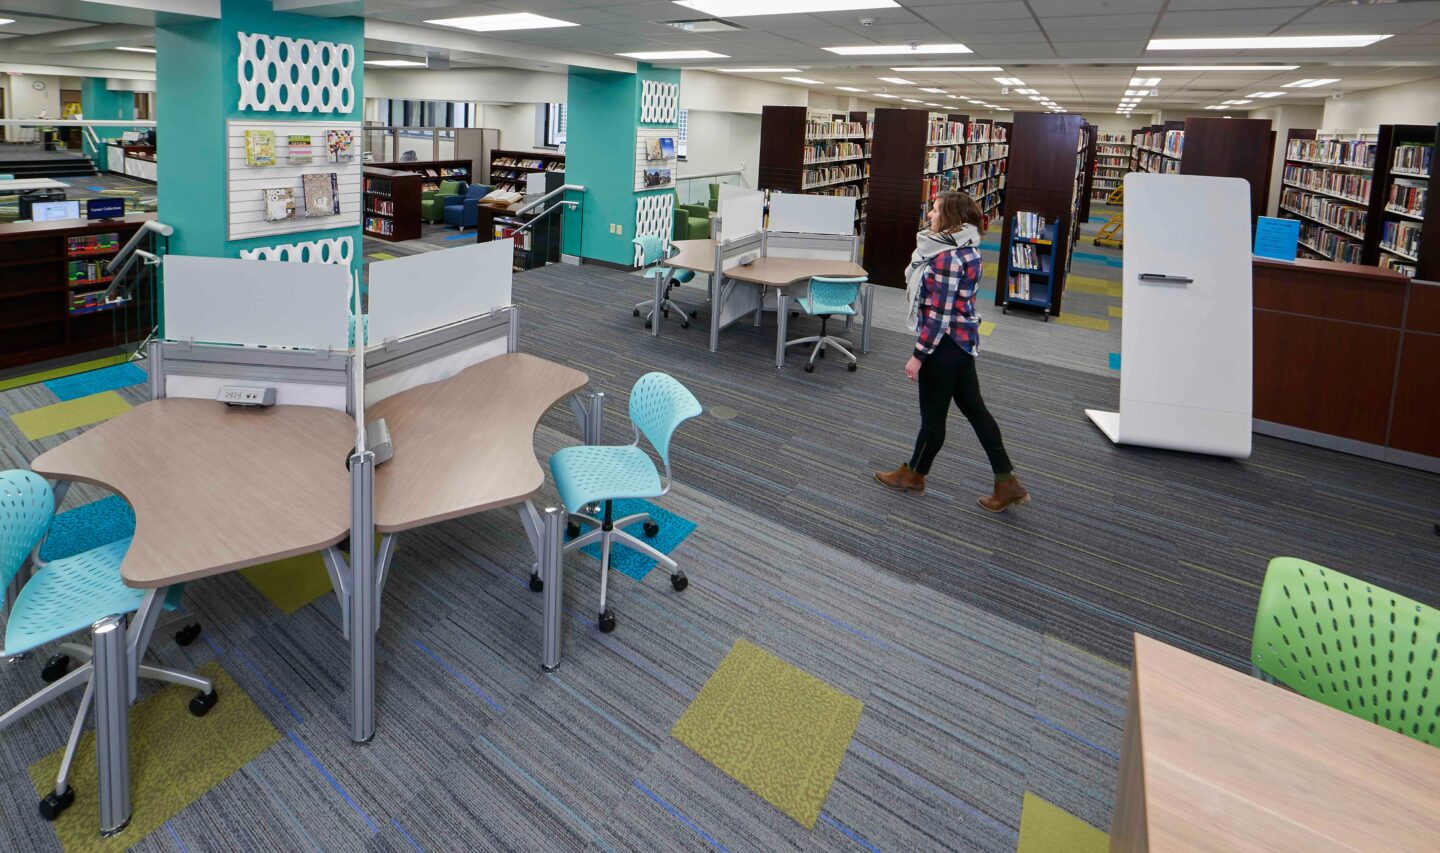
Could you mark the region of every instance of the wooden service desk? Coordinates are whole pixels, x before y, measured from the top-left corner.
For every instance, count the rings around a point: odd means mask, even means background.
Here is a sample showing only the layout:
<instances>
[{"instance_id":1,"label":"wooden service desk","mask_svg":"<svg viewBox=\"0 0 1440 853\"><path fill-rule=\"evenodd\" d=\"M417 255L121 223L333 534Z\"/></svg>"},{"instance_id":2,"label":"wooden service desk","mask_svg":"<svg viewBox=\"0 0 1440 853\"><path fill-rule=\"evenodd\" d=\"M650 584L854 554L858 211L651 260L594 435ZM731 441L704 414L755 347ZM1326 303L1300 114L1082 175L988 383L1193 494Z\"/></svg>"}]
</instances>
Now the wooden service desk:
<instances>
[{"instance_id":1,"label":"wooden service desk","mask_svg":"<svg viewBox=\"0 0 1440 853\"><path fill-rule=\"evenodd\" d=\"M1440 471L1440 334L1440 284L1417 281L1378 267L1305 260L1286 263L1254 259L1254 431L1433 471Z\"/></svg>"},{"instance_id":2,"label":"wooden service desk","mask_svg":"<svg viewBox=\"0 0 1440 853\"><path fill-rule=\"evenodd\" d=\"M1391 851L1435 851L1440 837L1440 749L1137 634L1129 703L1111 833L1111 851Z\"/></svg>"},{"instance_id":3,"label":"wooden service desk","mask_svg":"<svg viewBox=\"0 0 1440 853\"><path fill-rule=\"evenodd\" d=\"M368 419L385 419L394 443L394 458L376 469L374 521L378 533L393 533L477 512L523 502L538 493L545 476L534 452L534 432L546 410L589 384L587 375L579 371L523 353L508 353L474 365L445 380L407 389L368 408Z\"/></svg>"},{"instance_id":4,"label":"wooden service desk","mask_svg":"<svg viewBox=\"0 0 1440 853\"><path fill-rule=\"evenodd\" d=\"M275 406L263 409L231 408L213 400L171 398L149 401L95 427L34 459L30 466L37 474L54 479L93 483L116 491L133 506L137 519L134 537L120 569L126 584L136 587L161 587L323 549L337 543L350 532L349 479L344 462L354 443L354 423L344 412L309 406Z\"/></svg>"}]
</instances>

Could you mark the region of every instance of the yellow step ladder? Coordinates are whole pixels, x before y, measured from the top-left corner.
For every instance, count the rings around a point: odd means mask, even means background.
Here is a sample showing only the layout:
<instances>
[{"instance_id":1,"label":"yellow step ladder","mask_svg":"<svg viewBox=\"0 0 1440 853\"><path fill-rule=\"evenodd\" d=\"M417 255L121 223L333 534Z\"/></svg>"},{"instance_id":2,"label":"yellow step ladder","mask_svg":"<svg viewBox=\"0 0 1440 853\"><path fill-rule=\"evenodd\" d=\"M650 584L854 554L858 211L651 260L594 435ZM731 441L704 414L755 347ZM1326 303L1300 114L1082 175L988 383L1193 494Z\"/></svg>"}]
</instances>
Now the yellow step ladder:
<instances>
[{"instance_id":1,"label":"yellow step ladder","mask_svg":"<svg viewBox=\"0 0 1440 853\"><path fill-rule=\"evenodd\" d=\"M1093 239L1095 245L1119 248L1123 248L1123 212L1111 215L1107 221L1099 230ZM1111 191L1106 200L1108 204L1123 204L1123 183Z\"/></svg>"}]
</instances>

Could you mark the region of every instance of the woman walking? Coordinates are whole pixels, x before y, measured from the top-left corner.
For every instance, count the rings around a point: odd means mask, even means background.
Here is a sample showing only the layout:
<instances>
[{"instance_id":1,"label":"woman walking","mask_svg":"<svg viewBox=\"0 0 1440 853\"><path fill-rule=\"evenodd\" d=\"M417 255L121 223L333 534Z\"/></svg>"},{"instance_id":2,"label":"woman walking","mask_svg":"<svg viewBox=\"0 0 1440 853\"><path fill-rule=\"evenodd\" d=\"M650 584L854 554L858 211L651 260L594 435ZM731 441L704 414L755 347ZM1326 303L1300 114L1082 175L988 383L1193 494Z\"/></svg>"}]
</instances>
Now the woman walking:
<instances>
[{"instance_id":1,"label":"woman walking","mask_svg":"<svg viewBox=\"0 0 1440 853\"><path fill-rule=\"evenodd\" d=\"M975 293L983 268L979 246L983 216L978 204L965 192L941 192L927 216L931 229L919 233L907 276L910 309L909 326L917 331L916 347L903 372L919 386L921 425L911 458L894 471L874 474L885 486L924 494L925 477L944 442L947 418L952 400L969 420L988 457L994 473L994 492L977 500L984 509L998 513L1030 499L1015 475L996 423L982 400L975 363L980 318L975 309Z\"/></svg>"}]
</instances>

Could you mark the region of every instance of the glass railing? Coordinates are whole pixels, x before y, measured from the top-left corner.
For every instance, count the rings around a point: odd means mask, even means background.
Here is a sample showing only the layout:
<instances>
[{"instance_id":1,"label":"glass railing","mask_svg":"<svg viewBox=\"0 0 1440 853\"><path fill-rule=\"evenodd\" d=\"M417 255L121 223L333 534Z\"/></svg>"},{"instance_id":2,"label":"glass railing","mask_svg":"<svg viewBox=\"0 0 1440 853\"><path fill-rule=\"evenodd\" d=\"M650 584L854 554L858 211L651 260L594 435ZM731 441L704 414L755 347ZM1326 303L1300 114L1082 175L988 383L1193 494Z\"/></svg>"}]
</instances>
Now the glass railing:
<instances>
[{"instance_id":1,"label":"glass railing","mask_svg":"<svg viewBox=\"0 0 1440 853\"><path fill-rule=\"evenodd\" d=\"M404 160L428 161L456 159L455 129L439 127L403 127L370 125L362 129L362 149L366 162L396 162Z\"/></svg>"},{"instance_id":2,"label":"glass railing","mask_svg":"<svg viewBox=\"0 0 1440 853\"><path fill-rule=\"evenodd\" d=\"M705 205L713 211L711 185L728 184L734 186L748 186L743 175L740 171L726 171L724 172L704 173L692 175L678 175L676 183L676 189L680 205Z\"/></svg>"}]
</instances>

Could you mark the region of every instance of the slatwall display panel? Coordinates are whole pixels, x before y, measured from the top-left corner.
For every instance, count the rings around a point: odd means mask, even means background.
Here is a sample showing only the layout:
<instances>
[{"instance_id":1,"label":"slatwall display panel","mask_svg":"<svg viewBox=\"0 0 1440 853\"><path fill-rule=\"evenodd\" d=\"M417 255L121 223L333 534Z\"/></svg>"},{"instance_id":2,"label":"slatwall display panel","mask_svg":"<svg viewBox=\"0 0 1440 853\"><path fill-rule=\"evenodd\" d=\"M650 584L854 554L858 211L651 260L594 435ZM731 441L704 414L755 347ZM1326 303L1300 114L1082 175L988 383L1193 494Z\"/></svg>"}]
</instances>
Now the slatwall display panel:
<instances>
[{"instance_id":1,"label":"slatwall display panel","mask_svg":"<svg viewBox=\"0 0 1440 853\"><path fill-rule=\"evenodd\" d=\"M645 80L642 84L640 122L650 124L675 124L678 120L679 84Z\"/></svg>"},{"instance_id":2,"label":"slatwall display panel","mask_svg":"<svg viewBox=\"0 0 1440 853\"><path fill-rule=\"evenodd\" d=\"M675 195L671 192L661 192L637 196L635 233L637 237L644 235L653 235L661 238L664 250L668 255L670 248L671 235L673 227ZM641 248L637 244L634 248L634 266L639 267L643 265Z\"/></svg>"},{"instance_id":3,"label":"slatwall display panel","mask_svg":"<svg viewBox=\"0 0 1440 853\"><path fill-rule=\"evenodd\" d=\"M674 127L668 128L637 128L635 158L635 191L641 191L675 187L678 170L678 157L672 153L671 157L659 160L649 160L647 148L651 140L670 139L673 147L678 141L678 130ZM647 171L660 171L661 183L646 184Z\"/></svg>"},{"instance_id":4,"label":"slatwall display panel","mask_svg":"<svg viewBox=\"0 0 1440 853\"><path fill-rule=\"evenodd\" d=\"M285 122L258 120L233 120L227 122L227 173L228 239L235 240L273 235L361 226L363 202L360 123L325 120ZM304 197L301 175L336 172L340 214L312 217L304 217ZM246 166L245 134L246 130L270 130L275 136L275 166ZM264 189L289 187L295 192L296 218L273 221L266 221ZM351 160L347 163L327 163L326 134L327 130L347 130L352 133ZM310 135L313 162L303 165L289 165L287 138L292 135Z\"/></svg>"}]
</instances>

